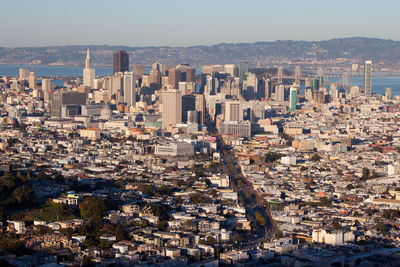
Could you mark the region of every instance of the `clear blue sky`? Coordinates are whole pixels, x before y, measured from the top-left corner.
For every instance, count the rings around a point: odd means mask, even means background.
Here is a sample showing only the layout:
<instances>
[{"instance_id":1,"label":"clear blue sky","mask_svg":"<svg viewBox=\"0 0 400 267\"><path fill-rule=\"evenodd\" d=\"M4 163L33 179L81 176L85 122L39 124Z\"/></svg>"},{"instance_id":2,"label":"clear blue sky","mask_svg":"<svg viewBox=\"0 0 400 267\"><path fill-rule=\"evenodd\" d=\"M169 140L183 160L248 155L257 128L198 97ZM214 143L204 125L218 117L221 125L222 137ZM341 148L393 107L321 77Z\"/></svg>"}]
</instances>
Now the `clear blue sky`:
<instances>
[{"instance_id":1,"label":"clear blue sky","mask_svg":"<svg viewBox=\"0 0 400 267\"><path fill-rule=\"evenodd\" d=\"M284 1L252 0L141 0L0 0L1 11L0 22L0 46L13 47L17 46L82 45L98 44L140 46L174 46L209 45L225 42L229 43L286 40L324 40L335 38L358 36L400 40L400 1L396 0L344 0L331 1L327 0L288 0Z\"/></svg>"}]
</instances>

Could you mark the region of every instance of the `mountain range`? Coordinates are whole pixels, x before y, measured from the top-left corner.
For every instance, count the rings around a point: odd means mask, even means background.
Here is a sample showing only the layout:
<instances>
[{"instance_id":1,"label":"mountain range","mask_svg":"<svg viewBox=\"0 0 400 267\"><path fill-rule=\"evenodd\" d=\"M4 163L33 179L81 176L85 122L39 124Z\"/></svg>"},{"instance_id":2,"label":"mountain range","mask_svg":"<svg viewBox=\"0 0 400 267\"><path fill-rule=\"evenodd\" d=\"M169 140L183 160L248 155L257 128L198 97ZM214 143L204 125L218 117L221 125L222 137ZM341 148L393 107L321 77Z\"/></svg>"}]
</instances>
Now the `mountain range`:
<instances>
[{"instance_id":1,"label":"mountain range","mask_svg":"<svg viewBox=\"0 0 400 267\"><path fill-rule=\"evenodd\" d=\"M400 66L400 41L373 38L353 37L327 40L323 41L286 41L243 43L225 43L209 46L173 47L139 47L96 45L90 45L34 47L0 47L0 64L25 64L84 65L86 49L90 47L93 65L112 65L112 54L117 50L126 50L130 55L130 64L144 65L148 66L157 61L166 64L175 65L181 63L187 63L194 66L199 66L211 64L222 64L248 62L250 66L263 65L276 65L283 62L291 64L313 62L324 64L333 60L338 63L360 63L368 59L373 60L374 64L383 64L388 67Z\"/></svg>"}]
</instances>

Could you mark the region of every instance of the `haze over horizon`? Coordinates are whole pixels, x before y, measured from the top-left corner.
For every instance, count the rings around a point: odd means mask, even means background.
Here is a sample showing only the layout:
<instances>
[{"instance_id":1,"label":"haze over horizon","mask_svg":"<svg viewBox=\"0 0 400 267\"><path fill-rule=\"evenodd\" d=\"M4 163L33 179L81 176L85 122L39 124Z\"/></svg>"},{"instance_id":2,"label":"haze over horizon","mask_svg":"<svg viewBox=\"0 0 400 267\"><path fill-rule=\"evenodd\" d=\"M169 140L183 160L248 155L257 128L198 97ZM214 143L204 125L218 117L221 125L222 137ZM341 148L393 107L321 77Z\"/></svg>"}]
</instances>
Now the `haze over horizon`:
<instances>
[{"instance_id":1,"label":"haze over horizon","mask_svg":"<svg viewBox=\"0 0 400 267\"><path fill-rule=\"evenodd\" d=\"M200 45L213 45L221 43L240 43L269 42L279 40L297 40L312 41L361 36L386 39L400 40L400 32L395 28L399 23L397 12L400 7L400 3L393 0L386 1L382 4L375 1L345 1L341 0L329 3L312 0L306 2L290 1L285 5L269 1L253 0L245 3L241 1L213 1L189 2L181 0L161 1L128 1L122 0L111 2L103 0L98 1L90 0L82 2L77 0L67 1L63 0L57 1L46 0L38 1L20 0L22 1L7 1L1 5L5 11L0 19L1 25L13 25L0 28L1 39L0 46L9 47L21 47L67 45L97 45L152 46L177 46L182 47Z\"/></svg>"},{"instance_id":2,"label":"haze over horizon","mask_svg":"<svg viewBox=\"0 0 400 267\"><path fill-rule=\"evenodd\" d=\"M339 37L327 39L315 40L304 40L284 39L265 41L262 40L249 42L221 42L210 44L204 44L182 45L149 45L135 46L119 44L81 44L49 45L27 46L2 46L8 48L33 48L65 46L85 46L89 47L94 46L107 46L114 47L112 46L130 47L134 48L135 47L142 47L146 48L157 47L186 48L200 46L215 46L225 44L231 44L235 45L240 44L246 44L265 43L284 42L288 41L299 42L321 42L339 39L365 38L366 39L376 39L392 41L398 42L399 40L392 39L388 38L384 38L364 36L351 36L347 37Z\"/></svg>"}]
</instances>

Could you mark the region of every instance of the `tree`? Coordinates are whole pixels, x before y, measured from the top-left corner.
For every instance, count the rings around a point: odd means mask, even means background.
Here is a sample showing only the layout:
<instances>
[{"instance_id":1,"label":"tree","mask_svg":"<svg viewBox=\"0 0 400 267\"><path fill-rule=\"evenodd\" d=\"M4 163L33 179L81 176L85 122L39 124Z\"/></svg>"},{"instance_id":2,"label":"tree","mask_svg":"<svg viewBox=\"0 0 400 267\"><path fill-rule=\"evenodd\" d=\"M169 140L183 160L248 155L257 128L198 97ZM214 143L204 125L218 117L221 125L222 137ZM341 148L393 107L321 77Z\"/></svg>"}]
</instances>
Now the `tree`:
<instances>
[{"instance_id":1,"label":"tree","mask_svg":"<svg viewBox=\"0 0 400 267\"><path fill-rule=\"evenodd\" d=\"M214 245L215 244L215 240L214 237L210 236L207 237L207 243L206 241L207 245Z\"/></svg>"},{"instance_id":2,"label":"tree","mask_svg":"<svg viewBox=\"0 0 400 267\"><path fill-rule=\"evenodd\" d=\"M386 231L386 225L382 223L380 223L375 226L377 231L382 232L380 233L385 233Z\"/></svg>"},{"instance_id":3,"label":"tree","mask_svg":"<svg viewBox=\"0 0 400 267\"><path fill-rule=\"evenodd\" d=\"M370 177L370 170L368 168L364 167L362 170L362 175L361 179L366 180L368 180Z\"/></svg>"},{"instance_id":4,"label":"tree","mask_svg":"<svg viewBox=\"0 0 400 267\"><path fill-rule=\"evenodd\" d=\"M92 261L92 257L90 256L85 256L83 260L82 261L82 266L85 267L91 267L97 265Z\"/></svg>"},{"instance_id":5,"label":"tree","mask_svg":"<svg viewBox=\"0 0 400 267\"><path fill-rule=\"evenodd\" d=\"M321 197L320 200L322 206L329 206L330 204L330 200L326 197Z\"/></svg>"},{"instance_id":6,"label":"tree","mask_svg":"<svg viewBox=\"0 0 400 267\"><path fill-rule=\"evenodd\" d=\"M85 197L79 206L81 216L85 219L93 220L98 222L102 220L103 217L107 214L107 210L105 202L102 199L94 197Z\"/></svg>"},{"instance_id":7,"label":"tree","mask_svg":"<svg viewBox=\"0 0 400 267\"><path fill-rule=\"evenodd\" d=\"M282 231L280 230L279 229L276 233L275 238L277 238L278 239L283 237L284 236Z\"/></svg>"},{"instance_id":8,"label":"tree","mask_svg":"<svg viewBox=\"0 0 400 267\"><path fill-rule=\"evenodd\" d=\"M332 228L335 230L342 230L342 226L338 221L334 221L332 224Z\"/></svg>"},{"instance_id":9,"label":"tree","mask_svg":"<svg viewBox=\"0 0 400 267\"><path fill-rule=\"evenodd\" d=\"M310 160L315 162L320 161L321 158L318 154L314 154L310 159Z\"/></svg>"},{"instance_id":10,"label":"tree","mask_svg":"<svg viewBox=\"0 0 400 267\"><path fill-rule=\"evenodd\" d=\"M245 190L243 191L246 199L249 200L251 199L251 196L247 190Z\"/></svg>"},{"instance_id":11,"label":"tree","mask_svg":"<svg viewBox=\"0 0 400 267\"><path fill-rule=\"evenodd\" d=\"M154 215L155 216L159 217L160 220L168 220L169 216L168 215L167 207L165 205L161 204L155 204L150 206Z\"/></svg>"},{"instance_id":12,"label":"tree","mask_svg":"<svg viewBox=\"0 0 400 267\"><path fill-rule=\"evenodd\" d=\"M347 190L351 190L355 188L354 187L352 184L348 184L346 187Z\"/></svg>"},{"instance_id":13,"label":"tree","mask_svg":"<svg viewBox=\"0 0 400 267\"><path fill-rule=\"evenodd\" d=\"M255 218L257 222L260 226L265 226L266 223L264 218L259 211L256 211L255 214Z\"/></svg>"}]
</instances>

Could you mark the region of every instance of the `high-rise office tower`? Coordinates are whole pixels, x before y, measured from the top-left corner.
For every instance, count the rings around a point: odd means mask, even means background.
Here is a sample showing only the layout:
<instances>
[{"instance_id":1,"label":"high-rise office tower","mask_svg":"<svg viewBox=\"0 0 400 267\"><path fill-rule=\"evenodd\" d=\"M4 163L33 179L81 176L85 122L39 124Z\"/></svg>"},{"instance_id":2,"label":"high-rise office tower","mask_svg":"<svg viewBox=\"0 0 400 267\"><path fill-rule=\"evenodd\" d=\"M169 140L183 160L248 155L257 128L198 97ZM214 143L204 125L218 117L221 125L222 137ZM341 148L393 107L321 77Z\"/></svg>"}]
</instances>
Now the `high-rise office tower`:
<instances>
[{"instance_id":1,"label":"high-rise office tower","mask_svg":"<svg viewBox=\"0 0 400 267\"><path fill-rule=\"evenodd\" d=\"M68 92L63 92L59 91L52 94L51 105L51 117L61 117L61 110L63 106L74 105L82 105L86 103L86 95L85 93L73 92L72 91Z\"/></svg>"},{"instance_id":2,"label":"high-rise office tower","mask_svg":"<svg viewBox=\"0 0 400 267\"><path fill-rule=\"evenodd\" d=\"M283 68L284 67L280 66L279 65L277 73L278 83L282 83L283 72Z\"/></svg>"},{"instance_id":3,"label":"high-rise office tower","mask_svg":"<svg viewBox=\"0 0 400 267\"><path fill-rule=\"evenodd\" d=\"M315 78L311 78L310 80L309 78L309 83L310 83L309 87L310 87L312 91L316 91L319 90L320 86L321 86L320 81L320 80Z\"/></svg>"},{"instance_id":4,"label":"high-rise office tower","mask_svg":"<svg viewBox=\"0 0 400 267\"><path fill-rule=\"evenodd\" d=\"M271 80L267 79L265 81L265 100L268 100L269 99L271 95L270 81Z\"/></svg>"},{"instance_id":5,"label":"high-rise office tower","mask_svg":"<svg viewBox=\"0 0 400 267\"><path fill-rule=\"evenodd\" d=\"M206 80L206 87L205 94L210 95L215 95L216 91L215 93L215 82L214 73L211 74L213 75L207 75Z\"/></svg>"},{"instance_id":6,"label":"high-rise office tower","mask_svg":"<svg viewBox=\"0 0 400 267\"><path fill-rule=\"evenodd\" d=\"M364 68L364 95L367 96L371 96L372 92L372 61L368 60L369 61L365 61Z\"/></svg>"},{"instance_id":7,"label":"high-rise office tower","mask_svg":"<svg viewBox=\"0 0 400 267\"><path fill-rule=\"evenodd\" d=\"M283 102L285 99L285 89L284 85L279 85L275 86L275 101L279 102Z\"/></svg>"},{"instance_id":8,"label":"high-rise office tower","mask_svg":"<svg viewBox=\"0 0 400 267\"><path fill-rule=\"evenodd\" d=\"M162 92L162 127L165 128L168 126L177 124L182 122L182 97L181 93L177 90L166 90Z\"/></svg>"},{"instance_id":9,"label":"high-rise office tower","mask_svg":"<svg viewBox=\"0 0 400 267\"><path fill-rule=\"evenodd\" d=\"M27 80L29 76L29 72L28 69L22 68L20 68L19 71L19 80Z\"/></svg>"},{"instance_id":10,"label":"high-rise office tower","mask_svg":"<svg viewBox=\"0 0 400 267\"><path fill-rule=\"evenodd\" d=\"M150 88L154 90L158 90L160 89L161 81L161 74L159 70L153 68L150 72L149 78ZM154 63L153 66L154 68Z\"/></svg>"},{"instance_id":11,"label":"high-rise office tower","mask_svg":"<svg viewBox=\"0 0 400 267\"><path fill-rule=\"evenodd\" d=\"M33 70L32 70L29 75L28 80L29 88L33 89L37 89L37 79Z\"/></svg>"},{"instance_id":12,"label":"high-rise office tower","mask_svg":"<svg viewBox=\"0 0 400 267\"><path fill-rule=\"evenodd\" d=\"M113 73L116 74L114 73L129 71L129 55L125 52L127 51L118 51L114 53L113 58Z\"/></svg>"},{"instance_id":13,"label":"high-rise office tower","mask_svg":"<svg viewBox=\"0 0 400 267\"><path fill-rule=\"evenodd\" d=\"M198 111L199 117L198 122L200 125L204 125L205 123L205 115L206 109L205 100L205 96L202 94L196 94L196 111Z\"/></svg>"},{"instance_id":14,"label":"high-rise office tower","mask_svg":"<svg viewBox=\"0 0 400 267\"><path fill-rule=\"evenodd\" d=\"M143 65L134 65L133 67L133 71L135 75L137 78L141 78L145 73L145 69Z\"/></svg>"},{"instance_id":15,"label":"high-rise office tower","mask_svg":"<svg viewBox=\"0 0 400 267\"><path fill-rule=\"evenodd\" d=\"M51 90L51 80L49 79L42 79L42 90L43 92Z\"/></svg>"},{"instance_id":16,"label":"high-rise office tower","mask_svg":"<svg viewBox=\"0 0 400 267\"><path fill-rule=\"evenodd\" d=\"M120 94L123 88L123 73L121 72L117 73L113 76L111 78L111 95L114 95L115 99L119 100L115 97L119 94Z\"/></svg>"},{"instance_id":17,"label":"high-rise office tower","mask_svg":"<svg viewBox=\"0 0 400 267\"><path fill-rule=\"evenodd\" d=\"M228 74L230 74L230 76L235 77L238 75L238 70L236 65L232 64L225 64L224 67L224 72Z\"/></svg>"},{"instance_id":18,"label":"high-rise office tower","mask_svg":"<svg viewBox=\"0 0 400 267\"><path fill-rule=\"evenodd\" d=\"M87 52L86 60L85 64L85 68L83 71L83 85L86 86L93 87L93 81L95 78L95 70L91 68L91 64L90 51L88 47Z\"/></svg>"},{"instance_id":19,"label":"high-rise office tower","mask_svg":"<svg viewBox=\"0 0 400 267\"><path fill-rule=\"evenodd\" d=\"M125 72L123 78L123 84L124 98L124 102L128 104L126 105L133 106L133 108L136 104L136 81L135 74L132 72Z\"/></svg>"},{"instance_id":20,"label":"high-rise office tower","mask_svg":"<svg viewBox=\"0 0 400 267\"><path fill-rule=\"evenodd\" d=\"M162 64L158 62L156 62L152 64L152 70L157 70L161 72L162 72Z\"/></svg>"},{"instance_id":21,"label":"high-rise office tower","mask_svg":"<svg viewBox=\"0 0 400 267\"><path fill-rule=\"evenodd\" d=\"M294 79L295 77L295 82L298 84L300 84L300 77L301 75L300 66L296 66L295 68L295 72L294 77L295 75Z\"/></svg>"},{"instance_id":22,"label":"high-rise office tower","mask_svg":"<svg viewBox=\"0 0 400 267\"><path fill-rule=\"evenodd\" d=\"M248 71L248 63L240 63L239 66L239 84L242 89L244 87L242 87L243 85L243 81L246 80L246 76Z\"/></svg>"},{"instance_id":23,"label":"high-rise office tower","mask_svg":"<svg viewBox=\"0 0 400 267\"><path fill-rule=\"evenodd\" d=\"M182 122L187 122L188 120L188 111L195 111L196 107L196 96L194 95L183 95L182 98Z\"/></svg>"},{"instance_id":24,"label":"high-rise office tower","mask_svg":"<svg viewBox=\"0 0 400 267\"><path fill-rule=\"evenodd\" d=\"M196 73L194 68L188 68L185 70L186 78L186 82L191 83L191 82L195 83L196 81Z\"/></svg>"},{"instance_id":25,"label":"high-rise office tower","mask_svg":"<svg viewBox=\"0 0 400 267\"><path fill-rule=\"evenodd\" d=\"M168 75L168 84L174 88L174 89L178 89L179 87L179 83L181 80L181 70L179 69L170 69Z\"/></svg>"},{"instance_id":26,"label":"high-rise office tower","mask_svg":"<svg viewBox=\"0 0 400 267\"><path fill-rule=\"evenodd\" d=\"M295 87L291 87L290 89L289 100L290 106L289 108L291 112L295 111L296 110L297 100L297 89Z\"/></svg>"},{"instance_id":27,"label":"high-rise office tower","mask_svg":"<svg viewBox=\"0 0 400 267\"><path fill-rule=\"evenodd\" d=\"M391 99L392 97L392 89L390 88L385 88L385 96L387 99Z\"/></svg>"},{"instance_id":28,"label":"high-rise office tower","mask_svg":"<svg viewBox=\"0 0 400 267\"><path fill-rule=\"evenodd\" d=\"M243 119L243 111L241 105L242 104L238 101L229 101L225 103L225 121L242 121Z\"/></svg>"},{"instance_id":29,"label":"high-rise office tower","mask_svg":"<svg viewBox=\"0 0 400 267\"><path fill-rule=\"evenodd\" d=\"M188 85L187 87L188 83L186 82L179 82L178 90L180 91L183 96L189 93L187 91Z\"/></svg>"},{"instance_id":30,"label":"high-rise office tower","mask_svg":"<svg viewBox=\"0 0 400 267\"><path fill-rule=\"evenodd\" d=\"M246 100L253 100L257 98L258 82L258 80L255 74L253 73L248 73L246 81L246 89L243 85L244 97L245 95Z\"/></svg>"},{"instance_id":31,"label":"high-rise office tower","mask_svg":"<svg viewBox=\"0 0 400 267\"><path fill-rule=\"evenodd\" d=\"M324 83L323 70L321 67L319 67L317 73L318 89L318 91L320 87L324 87Z\"/></svg>"}]
</instances>

